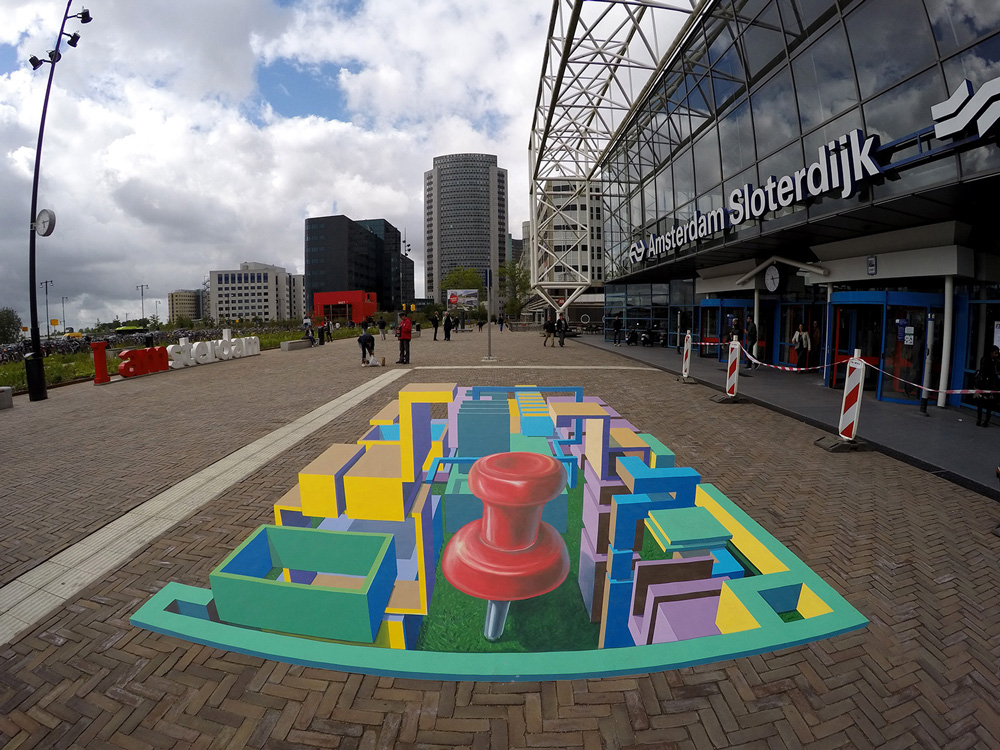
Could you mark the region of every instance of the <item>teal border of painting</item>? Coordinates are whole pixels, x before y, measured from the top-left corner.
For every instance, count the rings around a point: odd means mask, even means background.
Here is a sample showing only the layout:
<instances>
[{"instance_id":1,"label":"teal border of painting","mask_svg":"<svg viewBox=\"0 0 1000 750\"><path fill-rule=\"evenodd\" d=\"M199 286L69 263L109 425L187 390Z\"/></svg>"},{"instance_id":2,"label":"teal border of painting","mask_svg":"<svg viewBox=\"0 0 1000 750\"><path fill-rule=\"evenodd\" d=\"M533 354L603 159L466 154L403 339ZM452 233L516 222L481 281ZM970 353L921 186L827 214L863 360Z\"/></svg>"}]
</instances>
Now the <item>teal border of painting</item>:
<instances>
[{"instance_id":1,"label":"teal border of painting","mask_svg":"<svg viewBox=\"0 0 1000 750\"><path fill-rule=\"evenodd\" d=\"M832 608L832 612L792 622L767 625L752 630L669 643L579 651L512 653L464 653L403 650L318 641L235 626L168 611L168 607L176 601L204 607L212 601L212 590L171 582L150 598L129 620L135 626L212 647L303 666L396 677L490 681L556 680L642 674L752 655L808 643L863 628L869 622L820 577L711 484L701 485L715 500L790 570L780 574L783 585L791 576L807 586Z\"/></svg>"}]
</instances>

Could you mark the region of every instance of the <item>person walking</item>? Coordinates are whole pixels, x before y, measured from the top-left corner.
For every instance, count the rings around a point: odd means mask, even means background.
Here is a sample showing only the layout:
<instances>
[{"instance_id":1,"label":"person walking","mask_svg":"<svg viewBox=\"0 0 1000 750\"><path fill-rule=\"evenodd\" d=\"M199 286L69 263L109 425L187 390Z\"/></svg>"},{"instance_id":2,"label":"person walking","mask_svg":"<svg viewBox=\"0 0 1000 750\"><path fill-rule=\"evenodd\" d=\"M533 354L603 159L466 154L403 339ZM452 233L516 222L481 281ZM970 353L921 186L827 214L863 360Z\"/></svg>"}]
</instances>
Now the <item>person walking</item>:
<instances>
[{"instance_id":1,"label":"person walking","mask_svg":"<svg viewBox=\"0 0 1000 750\"><path fill-rule=\"evenodd\" d=\"M792 339L792 345L796 352L797 356L796 363L797 367L805 369L808 365L809 354L811 351L811 342L809 334L807 333L803 324L799 324L797 330Z\"/></svg>"},{"instance_id":2,"label":"person walking","mask_svg":"<svg viewBox=\"0 0 1000 750\"><path fill-rule=\"evenodd\" d=\"M556 330L558 334L560 347L564 347L565 336L568 329L568 324L563 313L559 313L558 319L556 323Z\"/></svg>"},{"instance_id":3,"label":"person walking","mask_svg":"<svg viewBox=\"0 0 1000 750\"><path fill-rule=\"evenodd\" d=\"M433 340L437 342L438 330L440 322L437 314L433 313L430 319L430 322L433 327ZM447 312L446 315L447 318Z\"/></svg>"},{"instance_id":4,"label":"person walking","mask_svg":"<svg viewBox=\"0 0 1000 750\"><path fill-rule=\"evenodd\" d=\"M401 318L398 329L399 343L399 355L398 364L410 364L410 345L412 333L412 324L405 311L401 314Z\"/></svg>"},{"instance_id":5,"label":"person walking","mask_svg":"<svg viewBox=\"0 0 1000 750\"><path fill-rule=\"evenodd\" d=\"M756 357L755 348L758 338L756 325L751 315L748 314L746 321L746 339L745 344L748 357L746 369L755 369L760 366L754 363L750 357Z\"/></svg>"},{"instance_id":6,"label":"person walking","mask_svg":"<svg viewBox=\"0 0 1000 750\"><path fill-rule=\"evenodd\" d=\"M377 364L374 354L375 346L375 339L372 334L365 332L359 336L357 340L361 350L361 362L362 366L373 365Z\"/></svg>"},{"instance_id":7,"label":"person walking","mask_svg":"<svg viewBox=\"0 0 1000 750\"><path fill-rule=\"evenodd\" d=\"M543 326L544 334L543 347L547 345L551 340L553 349L555 345L555 335L556 327L554 321L547 315Z\"/></svg>"},{"instance_id":8,"label":"person walking","mask_svg":"<svg viewBox=\"0 0 1000 750\"><path fill-rule=\"evenodd\" d=\"M444 341L450 341L451 332L454 327L454 322L450 316L450 313L445 312L443 323L444 335Z\"/></svg>"},{"instance_id":9,"label":"person walking","mask_svg":"<svg viewBox=\"0 0 1000 750\"><path fill-rule=\"evenodd\" d=\"M612 324L613 332L613 345L621 347L621 338L623 326L622 314L618 313L614 319Z\"/></svg>"},{"instance_id":10,"label":"person walking","mask_svg":"<svg viewBox=\"0 0 1000 750\"><path fill-rule=\"evenodd\" d=\"M497 321L499 325L499 332L502 333L505 320L504 322L504 317L501 313L497 319Z\"/></svg>"},{"instance_id":11,"label":"person walking","mask_svg":"<svg viewBox=\"0 0 1000 750\"><path fill-rule=\"evenodd\" d=\"M980 361L978 370L975 375L974 387L978 390L995 391L1000 383L1000 348L994 344L984 355ZM977 426L988 427L990 422L995 396L991 393L976 396L977 412ZM986 415L984 421L983 416L984 410Z\"/></svg>"},{"instance_id":12,"label":"person walking","mask_svg":"<svg viewBox=\"0 0 1000 750\"><path fill-rule=\"evenodd\" d=\"M387 326L384 317L380 316L377 326L380 332L381 340L386 341L386 330Z\"/></svg>"},{"instance_id":13,"label":"person walking","mask_svg":"<svg viewBox=\"0 0 1000 750\"><path fill-rule=\"evenodd\" d=\"M480 318L477 322L479 332L482 332L484 326L486 321L482 318Z\"/></svg>"}]
</instances>

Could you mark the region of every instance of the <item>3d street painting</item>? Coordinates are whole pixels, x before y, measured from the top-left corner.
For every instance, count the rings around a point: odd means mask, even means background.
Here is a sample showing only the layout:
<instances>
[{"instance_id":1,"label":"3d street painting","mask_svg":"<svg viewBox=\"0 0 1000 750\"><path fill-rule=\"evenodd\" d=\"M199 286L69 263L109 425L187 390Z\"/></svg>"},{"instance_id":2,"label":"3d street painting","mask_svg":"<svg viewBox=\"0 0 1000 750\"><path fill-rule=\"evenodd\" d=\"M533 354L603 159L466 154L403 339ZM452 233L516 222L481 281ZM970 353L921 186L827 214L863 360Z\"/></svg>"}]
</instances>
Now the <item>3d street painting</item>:
<instances>
[{"instance_id":1,"label":"3d street painting","mask_svg":"<svg viewBox=\"0 0 1000 750\"><path fill-rule=\"evenodd\" d=\"M332 446L300 471L298 484L274 505L274 524L261 526L209 574L210 590L169 582L130 618L134 625L220 648L303 665L384 675L485 680L533 680L644 673L776 650L864 627L867 621L834 590L694 469L674 466L674 454L651 434L642 433L606 404L577 387L460 387L455 384L411 384L370 421L370 430L355 444Z\"/></svg>"}]
</instances>

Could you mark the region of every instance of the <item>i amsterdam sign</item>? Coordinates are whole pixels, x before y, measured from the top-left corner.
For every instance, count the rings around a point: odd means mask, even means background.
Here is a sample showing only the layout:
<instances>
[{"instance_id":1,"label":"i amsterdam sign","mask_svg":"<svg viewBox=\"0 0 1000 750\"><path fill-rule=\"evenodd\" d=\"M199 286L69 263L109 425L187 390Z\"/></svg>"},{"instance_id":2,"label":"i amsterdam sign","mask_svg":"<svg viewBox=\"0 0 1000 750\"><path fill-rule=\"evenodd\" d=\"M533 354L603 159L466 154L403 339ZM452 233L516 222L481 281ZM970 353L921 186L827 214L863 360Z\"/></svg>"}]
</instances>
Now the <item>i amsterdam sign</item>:
<instances>
[{"instance_id":1,"label":"i amsterdam sign","mask_svg":"<svg viewBox=\"0 0 1000 750\"><path fill-rule=\"evenodd\" d=\"M698 241L789 206L827 195L838 195L844 199L852 197L864 182L890 171L895 172L973 144L985 135L1000 117L1000 77L985 84L974 95L971 83L966 80L948 100L932 107L931 112L935 124L884 146L877 135L867 136L857 128L818 148L816 162L781 177L770 176L762 186L747 184L729 192L726 207L705 213L699 212L688 222L678 223L664 235L650 234L648 240L635 241L629 248L629 259L633 263L675 254ZM921 148L919 155L888 165L881 163L880 158L906 146L957 136L969 130L973 122L977 127L974 135L934 148Z\"/></svg>"}]
</instances>

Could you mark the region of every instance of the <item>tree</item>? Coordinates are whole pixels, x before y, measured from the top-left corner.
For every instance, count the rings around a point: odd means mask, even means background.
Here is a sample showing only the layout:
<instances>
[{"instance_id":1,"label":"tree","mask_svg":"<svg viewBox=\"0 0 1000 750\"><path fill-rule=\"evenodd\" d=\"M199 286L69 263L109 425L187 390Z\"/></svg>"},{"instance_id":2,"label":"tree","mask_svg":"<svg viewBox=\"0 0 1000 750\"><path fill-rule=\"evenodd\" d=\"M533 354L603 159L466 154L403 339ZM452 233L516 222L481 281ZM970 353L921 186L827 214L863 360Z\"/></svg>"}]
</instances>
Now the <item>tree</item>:
<instances>
[{"instance_id":1,"label":"tree","mask_svg":"<svg viewBox=\"0 0 1000 750\"><path fill-rule=\"evenodd\" d=\"M15 310L8 307L0 308L0 344L9 343L13 343L19 340L21 336L22 322L19 316Z\"/></svg>"},{"instance_id":2,"label":"tree","mask_svg":"<svg viewBox=\"0 0 1000 750\"><path fill-rule=\"evenodd\" d=\"M500 282L506 293L507 300L506 305L506 313L509 320L518 320L523 307L531 293L531 284L529 271L514 260L509 260L500 265Z\"/></svg>"},{"instance_id":3,"label":"tree","mask_svg":"<svg viewBox=\"0 0 1000 750\"><path fill-rule=\"evenodd\" d=\"M441 289L445 291L456 289L477 289L480 301L485 300L485 293L484 280L480 272L473 268L463 267L459 266L450 271L442 280L441 285Z\"/></svg>"}]
</instances>

